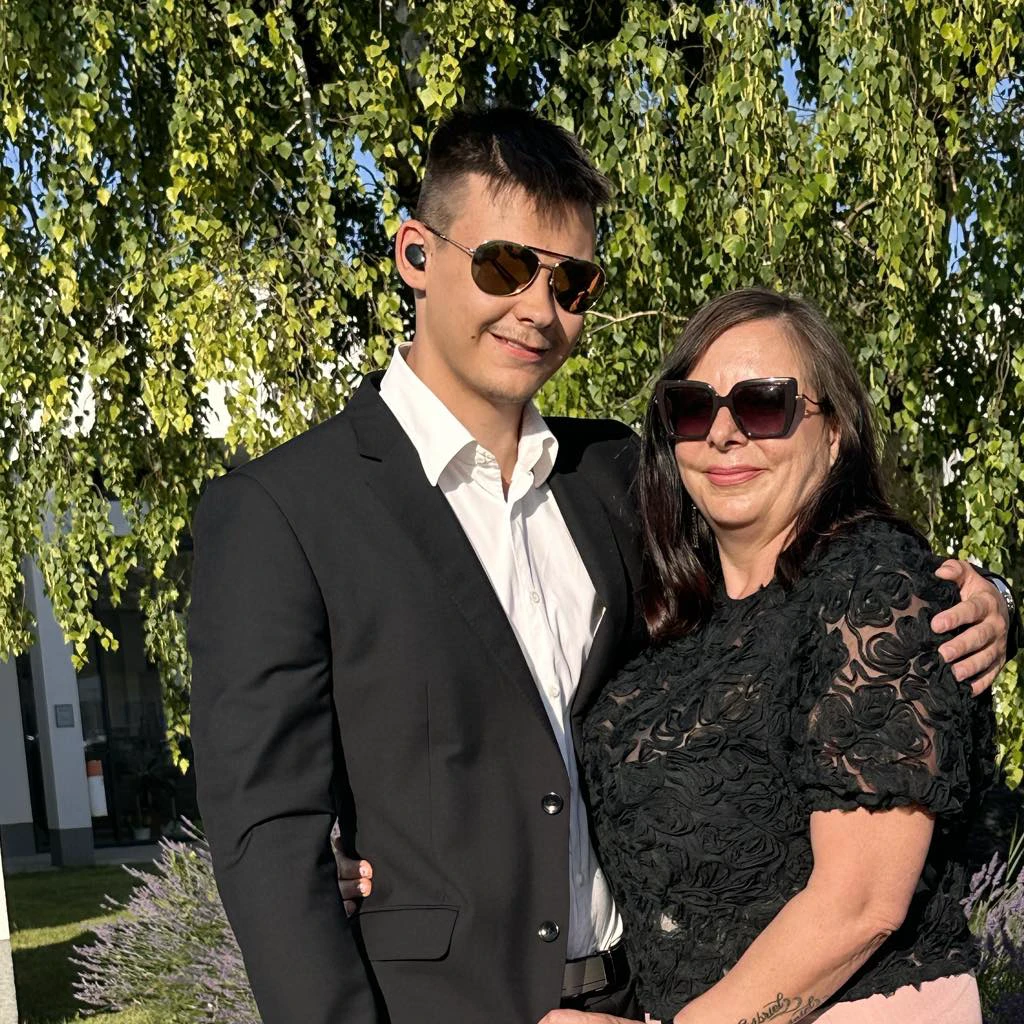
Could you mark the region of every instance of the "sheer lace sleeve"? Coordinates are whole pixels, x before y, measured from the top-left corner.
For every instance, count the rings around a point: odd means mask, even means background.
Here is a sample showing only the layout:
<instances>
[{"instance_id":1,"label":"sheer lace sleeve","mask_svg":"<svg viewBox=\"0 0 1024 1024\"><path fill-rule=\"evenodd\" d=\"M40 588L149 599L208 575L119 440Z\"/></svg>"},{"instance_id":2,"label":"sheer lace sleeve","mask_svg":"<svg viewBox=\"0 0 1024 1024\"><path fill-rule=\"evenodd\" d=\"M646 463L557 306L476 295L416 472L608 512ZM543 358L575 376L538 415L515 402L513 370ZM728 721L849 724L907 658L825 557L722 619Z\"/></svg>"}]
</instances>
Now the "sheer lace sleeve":
<instances>
[{"instance_id":1,"label":"sheer lace sleeve","mask_svg":"<svg viewBox=\"0 0 1024 1024\"><path fill-rule=\"evenodd\" d=\"M657 1019L667 1019L722 978L793 895L805 887L813 869L808 811L920 805L938 815L919 890L902 927L842 989L838 999L859 999L973 969L976 958L961 903L968 886L967 825L991 772L992 708L957 681L939 657L930 618L956 601L956 588L932 575L938 561L920 540L895 524L866 519L830 541L790 588L777 581L735 601L721 591L706 627L646 652L606 686L586 715L581 753L589 791L593 838L625 925L624 938L641 1005Z\"/></svg>"},{"instance_id":2,"label":"sheer lace sleeve","mask_svg":"<svg viewBox=\"0 0 1024 1024\"><path fill-rule=\"evenodd\" d=\"M932 575L936 560L908 537L893 541L893 550L853 553L831 572L823 572L817 579L821 623L802 673L796 728L798 781L810 810L866 808L879 809L914 804L936 814L961 811L970 793L972 736L969 687L958 682L936 650L942 640L929 627L931 617L957 601L956 588Z\"/></svg>"}]
</instances>

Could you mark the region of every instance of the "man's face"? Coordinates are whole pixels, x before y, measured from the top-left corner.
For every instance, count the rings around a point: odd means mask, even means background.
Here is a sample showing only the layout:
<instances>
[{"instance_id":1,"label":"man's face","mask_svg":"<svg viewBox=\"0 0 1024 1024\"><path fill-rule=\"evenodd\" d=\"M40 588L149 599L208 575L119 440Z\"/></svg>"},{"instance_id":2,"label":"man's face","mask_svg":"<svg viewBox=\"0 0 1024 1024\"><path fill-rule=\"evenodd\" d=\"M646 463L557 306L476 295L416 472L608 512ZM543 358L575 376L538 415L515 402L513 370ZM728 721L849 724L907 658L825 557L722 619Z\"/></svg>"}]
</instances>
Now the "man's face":
<instances>
[{"instance_id":1,"label":"man's face","mask_svg":"<svg viewBox=\"0 0 1024 1024\"><path fill-rule=\"evenodd\" d=\"M513 296L493 296L482 291L472 279L470 255L427 231L422 234L427 260L419 283L415 340L408 357L411 367L458 417L472 416L484 411L483 405L522 407L568 357L583 327L583 317L566 311L555 301L550 284L551 272L542 267L528 288ZM569 206L552 215L540 215L528 194L518 189L495 196L482 176L469 174L459 192L456 218L448 225L430 225L470 249L490 240L504 240L592 261L595 238L593 215L586 206ZM539 253L544 263L556 263L558 258Z\"/></svg>"}]
</instances>

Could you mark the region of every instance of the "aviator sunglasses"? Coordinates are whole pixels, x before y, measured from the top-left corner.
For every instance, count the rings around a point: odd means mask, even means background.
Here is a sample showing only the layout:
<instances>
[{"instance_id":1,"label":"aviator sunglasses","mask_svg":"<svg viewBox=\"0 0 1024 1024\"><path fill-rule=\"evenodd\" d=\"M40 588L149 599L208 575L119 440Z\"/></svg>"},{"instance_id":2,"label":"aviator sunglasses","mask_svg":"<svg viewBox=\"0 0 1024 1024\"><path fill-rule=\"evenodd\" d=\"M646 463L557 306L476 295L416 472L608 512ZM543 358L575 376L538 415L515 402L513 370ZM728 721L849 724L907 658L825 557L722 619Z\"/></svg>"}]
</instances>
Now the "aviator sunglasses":
<instances>
[{"instance_id":1,"label":"aviator sunglasses","mask_svg":"<svg viewBox=\"0 0 1024 1024\"><path fill-rule=\"evenodd\" d=\"M767 439L784 437L790 432L796 412L798 399L822 408L826 400L817 401L797 392L797 380L790 377L768 377L737 382L726 396L719 396L708 383L685 380L661 380L655 387L655 400L662 424L672 442L706 439L719 411L723 406L729 410L738 428L749 439Z\"/></svg>"},{"instance_id":2,"label":"aviator sunglasses","mask_svg":"<svg viewBox=\"0 0 1024 1024\"><path fill-rule=\"evenodd\" d=\"M551 271L550 285L555 299L559 306L569 313L582 314L590 308L602 292L605 282L604 270L595 263L504 240L487 241L474 248L466 247L426 224L422 224L429 232L453 245L471 257L471 272L473 280L482 291L492 296L512 296L520 293L530 286L542 268ZM557 262L543 262L537 253L558 257Z\"/></svg>"}]
</instances>

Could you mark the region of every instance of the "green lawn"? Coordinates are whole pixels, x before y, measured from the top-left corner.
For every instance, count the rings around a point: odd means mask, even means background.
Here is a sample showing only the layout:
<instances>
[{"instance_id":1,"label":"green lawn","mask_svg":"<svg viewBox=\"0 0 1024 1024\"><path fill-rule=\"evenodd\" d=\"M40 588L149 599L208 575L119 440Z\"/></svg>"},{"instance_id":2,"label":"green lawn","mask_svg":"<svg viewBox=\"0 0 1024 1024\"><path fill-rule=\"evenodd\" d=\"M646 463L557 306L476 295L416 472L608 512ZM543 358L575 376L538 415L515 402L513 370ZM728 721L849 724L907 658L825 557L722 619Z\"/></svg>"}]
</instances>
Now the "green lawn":
<instances>
[{"instance_id":1,"label":"green lawn","mask_svg":"<svg viewBox=\"0 0 1024 1024\"><path fill-rule=\"evenodd\" d=\"M102 1024L159 1024L154 1017L139 1009L84 1018L71 990L77 969L70 961L73 946L86 944L96 924L113 918L103 903L105 893L124 901L135 882L122 867L95 867L44 871L10 876L5 880L12 937L14 970L21 1024L58 1024L85 1019Z\"/></svg>"}]
</instances>

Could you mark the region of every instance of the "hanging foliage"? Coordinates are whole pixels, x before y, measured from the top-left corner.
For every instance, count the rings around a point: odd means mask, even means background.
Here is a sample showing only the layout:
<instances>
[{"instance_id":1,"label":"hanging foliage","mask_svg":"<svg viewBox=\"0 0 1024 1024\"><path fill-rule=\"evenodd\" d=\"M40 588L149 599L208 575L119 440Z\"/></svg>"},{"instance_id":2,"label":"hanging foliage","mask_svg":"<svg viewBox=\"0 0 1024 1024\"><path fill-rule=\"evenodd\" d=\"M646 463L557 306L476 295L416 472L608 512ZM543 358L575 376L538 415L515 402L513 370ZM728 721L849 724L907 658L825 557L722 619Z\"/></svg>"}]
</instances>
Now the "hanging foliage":
<instances>
[{"instance_id":1,"label":"hanging foliage","mask_svg":"<svg viewBox=\"0 0 1024 1024\"><path fill-rule=\"evenodd\" d=\"M7 0L0 8L0 406L4 483L0 498L0 653L23 649L32 637L20 577L26 556L39 563L59 620L80 656L91 633L112 644L90 609L103 575L116 598L134 566L144 571L149 652L163 667L175 735L187 732L184 536L198 493L238 453L257 455L338 410L361 372L381 364L410 323L410 300L399 291L388 240L415 199L426 141L437 119L458 103L488 101L532 106L577 133L618 191L601 224L600 252L609 272L610 288L578 351L541 396L547 410L637 421L654 367L687 313L707 298L738 285L764 283L813 296L841 329L871 389L897 499L944 550L970 554L1024 584L1022 464L1024 197L1024 6L1020 0L735 2L488 0L378 1ZM1012 667L997 688L998 715L1011 778L1021 778L1024 717ZM117 531L108 510L116 497L130 528Z\"/></svg>"}]
</instances>

